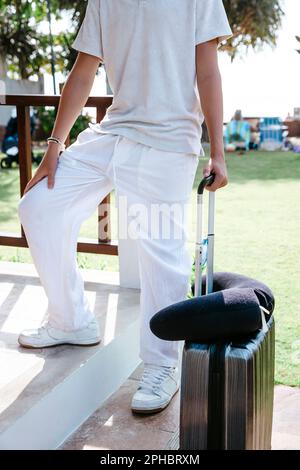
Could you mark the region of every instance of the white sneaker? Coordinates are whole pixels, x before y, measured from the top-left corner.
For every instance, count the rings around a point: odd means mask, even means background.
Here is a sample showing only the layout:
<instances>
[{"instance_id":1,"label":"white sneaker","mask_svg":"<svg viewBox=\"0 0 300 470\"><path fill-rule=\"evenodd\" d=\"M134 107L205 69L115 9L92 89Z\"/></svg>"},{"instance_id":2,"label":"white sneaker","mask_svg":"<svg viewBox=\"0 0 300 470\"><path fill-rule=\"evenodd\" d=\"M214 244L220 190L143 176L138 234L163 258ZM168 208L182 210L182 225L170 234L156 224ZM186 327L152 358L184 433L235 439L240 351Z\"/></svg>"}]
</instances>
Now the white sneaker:
<instances>
[{"instance_id":1,"label":"white sneaker","mask_svg":"<svg viewBox=\"0 0 300 470\"><path fill-rule=\"evenodd\" d=\"M131 410L137 413L151 413L160 411L167 407L173 397L179 388L179 373L177 367L158 366L150 364L145 364L145 368L137 390L132 399Z\"/></svg>"},{"instance_id":2,"label":"white sneaker","mask_svg":"<svg viewBox=\"0 0 300 470\"><path fill-rule=\"evenodd\" d=\"M69 332L66 332L62 330L53 328L47 323L37 329L25 330L19 335L18 341L21 346L29 348L42 348L61 345L65 344L74 345L89 346L98 344L101 340L100 338L99 327L95 318L86 327L82 329Z\"/></svg>"}]
</instances>

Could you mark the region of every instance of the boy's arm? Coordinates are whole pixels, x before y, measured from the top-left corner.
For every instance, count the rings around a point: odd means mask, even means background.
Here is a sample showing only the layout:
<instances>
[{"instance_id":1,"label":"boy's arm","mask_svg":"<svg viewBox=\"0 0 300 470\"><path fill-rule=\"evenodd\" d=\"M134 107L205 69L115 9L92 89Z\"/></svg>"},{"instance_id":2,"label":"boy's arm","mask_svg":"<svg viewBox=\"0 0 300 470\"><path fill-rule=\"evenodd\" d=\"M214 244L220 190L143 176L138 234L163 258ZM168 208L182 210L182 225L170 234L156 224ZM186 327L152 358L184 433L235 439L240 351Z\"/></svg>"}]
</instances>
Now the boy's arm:
<instances>
[{"instance_id":1,"label":"boy's arm","mask_svg":"<svg viewBox=\"0 0 300 470\"><path fill-rule=\"evenodd\" d=\"M89 96L98 67L101 60L97 57L81 52L78 55L75 63L69 75L63 88L59 104L58 111L51 136L58 138L61 142L65 141L72 127L85 104ZM25 187L24 194L40 180L47 176L48 179L48 189L53 188L54 184L56 168L60 150L59 145L54 142L49 142L49 145L41 163L32 178Z\"/></svg>"},{"instance_id":2,"label":"boy's arm","mask_svg":"<svg viewBox=\"0 0 300 470\"><path fill-rule=\"evenodd\" d=\"M213 191L224 186L228 183L227 171L224 156L223 133L223 101L221 77L218 65L217 48L217 39L199 44L196 47L196 59L197 81L202 110L204 115L210 138L210 160L203 170L203 175L207 176L213 171L216 175L214 183L210 186L205 187L210 191Z\"/></svg>"},{"instance_id":3,"label":"boy's arm","mask_svg":"<svg viewBox=\"0 0 300 470\"><path fill-rule=\"evenodd\" d=\"M94 56L80 52L66 81L62 91L56 120L53 129L52 134L64 143L76 120L85 104L89 96L100 61L100 59Z\"/></svg>"}]
</instances>

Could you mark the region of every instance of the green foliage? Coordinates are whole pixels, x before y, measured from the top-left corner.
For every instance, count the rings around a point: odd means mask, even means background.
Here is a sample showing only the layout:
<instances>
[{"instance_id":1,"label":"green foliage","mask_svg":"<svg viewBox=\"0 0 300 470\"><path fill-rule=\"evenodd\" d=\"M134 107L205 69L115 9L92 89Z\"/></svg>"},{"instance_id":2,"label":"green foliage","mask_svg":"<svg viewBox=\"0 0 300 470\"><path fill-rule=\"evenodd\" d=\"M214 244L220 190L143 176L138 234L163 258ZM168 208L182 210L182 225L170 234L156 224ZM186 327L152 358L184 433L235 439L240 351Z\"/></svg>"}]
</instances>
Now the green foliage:
<instances>
[{"instance_id":1,"label":"green foliage","mask_svg":"<svg viewBox=\"0 0 300 470\"><path fill-rule=\"evenodd\" d=\"M281 0L223 0L224 5L228 15L233 32L233 38L229 39L223 47L234 59L237 53L245 47L247 48L251 47L255 49L262 47L265 44L276 46L276 38L277 31L281 24L281 20L284 13L281 7Z\"/></svg>"},{"instance_id":2,"label":"green foliage","mask_svg":"<svg viewBox=\"0 0 300 470\"><path fill-rule=\"evenodd\" d=\"M14 1L0 0L0 54L4 56L6 61L9 65L9 69L12 74L18 74L23 78L27 78L32 75L37 73L45 59L44 55L45 49L43 41L44 36L36 31L36 24L39 23L45 14L43 4L35 2L16 0ZM35 18L34 22L31 18Z\"/></svg>"},{"instance_id":3,"label":"green foliage","mask_svg":"<svg viewBox=\"0 0 300 470\"><path fill-rule=\"evenodd\" d=\"M0 55L4 57L10 75L14 78L21 78L26 79L33 75L40 75L46 72L50 72L50 59L49 28L47 22L47 4L46 0L40 2L33 0L0 0ZM56 67L56 71L70 70L76 58L76 51L70 50L70 45L77 32L85 12L86 2L82 1L50 0L52 19L57 20L63 16L65 10L69 10L73 11L72 21L73 27L71 32L67 31L54 37L54 43L57 60Z\"/></svg>"},{"instance_id":4,"label":"green foliage","mask_svg":"<svg viewBox=\"0 0 300 470\"><path fill-rule=\"evenodd\" d=\"M0 54L6 58L9 73L15 77L27 78L35 74L41 74L46 71L50 73L50 51L47 20L47 0L38 1L34 0L0 0ZM240 51L249 47L257 48L263 44L276 45L276 33L280 25L283 12L281 8L281 0L224 0L224 5L228 14L234 35L223 47L233 58ZM77 53L69 47L77 33L84 16L87 2L80 0L50 0L52 19L58 19L63 17L67 11L71 14L72 22L72 30L63 32L53 37L56 59L56 71L66 71L71 70Z\"/></svg>"},{"instance_id":5,"label":"green foliage","mask_svg":"<svg viewBox=\"0 0 300 470\"><path fill-rule=\"evenodd\" d=\"M39 107L37 113L38 118L41 127L47 136L52 132L54 122L55 118L56 112L54 108ZM76 121L72 129L71 130L70 135L71 141L74 141L79 133L88 127L88 124L91 120L89 116L84 115L80 115Z\"/></svg>"},{"instance_id":6,"label":"green foliage","mask_svg":"<svg viewBox=\"0 0 300 470\"><path fill-rule=\"evenodd\" d=\"M70 137L72 142L75 140L79 133L86 129L91 121L90 117L86 115L80 115L79 117L72 128L70 133Z\"/></svg>"}]
</instances>

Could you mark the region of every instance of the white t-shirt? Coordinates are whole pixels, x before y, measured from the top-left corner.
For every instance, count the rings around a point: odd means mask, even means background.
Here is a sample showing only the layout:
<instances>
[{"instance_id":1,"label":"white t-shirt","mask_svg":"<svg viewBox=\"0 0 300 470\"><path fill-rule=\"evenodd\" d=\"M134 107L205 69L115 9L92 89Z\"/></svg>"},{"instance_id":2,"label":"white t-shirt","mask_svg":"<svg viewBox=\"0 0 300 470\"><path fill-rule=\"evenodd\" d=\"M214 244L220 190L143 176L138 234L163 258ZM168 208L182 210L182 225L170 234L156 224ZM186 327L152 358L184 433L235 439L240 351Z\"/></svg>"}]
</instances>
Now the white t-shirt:
<instances>
[{"instance_id":1,"label":"white t-shirt","mask_svg":"<svg viewBox=\"0 0 300 470\"><path fill-rule=\"evenodd\" d=\"M196 77L195 45L216 38L220 42L233 35L221 0L89 0L84 20L72 47L75 49L101 58L104 62L109 82L114 96L112 105L108 108L103 121L91 127L96 131L121 135L138 142L163 150L204 155L201 143L201 125L204 119L201 110Z\"/></svg>"}]
</instances>

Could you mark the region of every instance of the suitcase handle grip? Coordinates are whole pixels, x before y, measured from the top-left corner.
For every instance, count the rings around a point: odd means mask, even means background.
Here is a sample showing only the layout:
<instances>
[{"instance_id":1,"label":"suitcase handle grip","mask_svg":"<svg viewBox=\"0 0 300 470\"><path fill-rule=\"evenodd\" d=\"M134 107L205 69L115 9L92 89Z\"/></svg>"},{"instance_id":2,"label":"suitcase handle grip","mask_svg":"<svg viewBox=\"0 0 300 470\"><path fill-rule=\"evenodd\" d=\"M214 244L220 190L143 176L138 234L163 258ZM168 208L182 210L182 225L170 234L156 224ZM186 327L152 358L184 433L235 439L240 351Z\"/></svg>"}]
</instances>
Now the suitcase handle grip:
<instances>
[{"instance_id":1,"label":"suitcase handle grip","mask_svg":"<svg viewBox=\"0 0 300 470\"><path fill-rule=\"evenodd\" d=\"M203 178L200 183L197 191L198 195L202 195L206 186L210 186L214 181L215 177L215 173L212 173L206 177Z\"/></svg>"}]
</instances>

